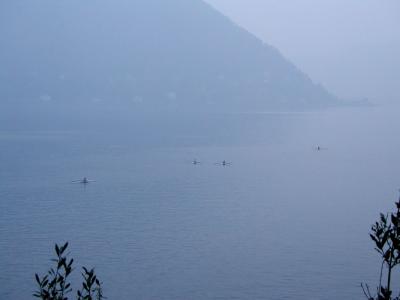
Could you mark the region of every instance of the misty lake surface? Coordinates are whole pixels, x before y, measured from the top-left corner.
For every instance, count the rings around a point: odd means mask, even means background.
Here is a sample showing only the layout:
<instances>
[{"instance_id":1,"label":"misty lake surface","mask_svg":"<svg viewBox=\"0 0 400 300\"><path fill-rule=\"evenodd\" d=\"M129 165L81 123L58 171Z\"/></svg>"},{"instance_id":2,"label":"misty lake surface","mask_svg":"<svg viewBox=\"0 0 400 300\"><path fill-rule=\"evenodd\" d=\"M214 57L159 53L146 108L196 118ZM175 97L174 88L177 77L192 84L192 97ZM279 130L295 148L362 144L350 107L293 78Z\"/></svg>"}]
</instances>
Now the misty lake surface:
<instances>
[{"instance_id":1,"label":"misty lake surface","mask_svg":"<svg viewBox=\"0 0 400 300\"><path fill-rule=\"evenodd\" d=\"M224 114L121 118L104 115L101 120L61 121L52 126L44 120L37 120L31 124L0 129L0 299L30 299L35 288L34 273L44 274L49 266L55 242L70 241L70 254L75 260L74 282L79 281L80 266L94 267L104 283L104 291L108 299L297 299L364 299L359 283L366 282L375 287L378 279L379 261L368 235L370 227L380 213L392 210L399 186L400 142L399 109L376 108L351 108L304 113ZM70 182L85 176L96 181L85 186ZM215 164L223 160L232 163L225 167ZM202 164L192 165L192 159L198 159Z\"/></svg>"}]
</instances>

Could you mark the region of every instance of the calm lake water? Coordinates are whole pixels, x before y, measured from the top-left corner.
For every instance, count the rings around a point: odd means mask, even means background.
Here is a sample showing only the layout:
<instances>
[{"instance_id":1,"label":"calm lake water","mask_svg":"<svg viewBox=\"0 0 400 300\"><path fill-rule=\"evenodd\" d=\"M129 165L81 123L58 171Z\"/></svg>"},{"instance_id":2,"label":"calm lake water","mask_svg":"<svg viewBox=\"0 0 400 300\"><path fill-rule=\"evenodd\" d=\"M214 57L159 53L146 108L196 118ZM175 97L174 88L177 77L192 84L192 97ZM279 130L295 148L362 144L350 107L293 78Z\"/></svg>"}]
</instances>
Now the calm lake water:
<instances>
[{"instance_id":1,"label":"calm lake water","mask_svg":"<svg viewBox=\"0 0 400 300\"><path fill-rule=\"evenodd\" d=\"M379 261L368 236L370 225L377 219L379 212L391 211L400 185L400 136L399 109L364 108L308 113L245 114L205 115L178 117L172 116L124 119L102 116L103 120L64 121L49 123L42 120L0 130L0 299L30 299L35 287L34 272L46 273L55 242L69 241L71 254L75 261L74 281L79 279L79 266L95 267L104 284L107 299L274 299L364 299L359 282L367 282L374 287L378 281ZM86 186L70 182L84 176L97 181ZM214 163L224 160L232 162L231 166L223 167ZM202 162L198 165L191 164L193 158ZM324 148L320 152L314 148L318 145Z\"/></svg>"}]
</instances>

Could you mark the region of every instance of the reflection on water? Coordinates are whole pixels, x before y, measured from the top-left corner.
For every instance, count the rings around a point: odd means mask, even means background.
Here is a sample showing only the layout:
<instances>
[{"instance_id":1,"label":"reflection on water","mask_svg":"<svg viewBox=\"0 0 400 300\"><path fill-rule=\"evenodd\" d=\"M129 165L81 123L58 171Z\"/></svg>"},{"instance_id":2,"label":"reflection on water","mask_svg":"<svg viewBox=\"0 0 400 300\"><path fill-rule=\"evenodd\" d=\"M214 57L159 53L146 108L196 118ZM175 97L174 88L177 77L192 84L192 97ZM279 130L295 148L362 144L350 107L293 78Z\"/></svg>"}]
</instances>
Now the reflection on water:
<instances>
[{"instance_id":1,"label":"reflection on water","mask_svg":"<svg viewBox=\"0 0 400 300\"><path fill-rule=\"evenodd\" d=\"M400 145L396 112L377 109L364 109L302 114L219 115L178 117L117 119L98 122L92 120L84 125L65 124L59 128L22 128L0 132L0 299L28 299L35 287L33 273L46 271L54 242L70 241L72 254L78 265L94 266L104 282L105 293L113 299L362 299L359 282L367 281L374 285L377 278L378 263L368 236L369 227L380 211L390 210L399 184L397 170ZM70 183L85 176L97 181L86 186ZM225 167L214 164L223 160L233 163ZM316 151L316 146L325 147L325 151ZM77 267L74 279L80 279ZM192 165L193 158L202 164Z\"/></svg>"}]
</instances>

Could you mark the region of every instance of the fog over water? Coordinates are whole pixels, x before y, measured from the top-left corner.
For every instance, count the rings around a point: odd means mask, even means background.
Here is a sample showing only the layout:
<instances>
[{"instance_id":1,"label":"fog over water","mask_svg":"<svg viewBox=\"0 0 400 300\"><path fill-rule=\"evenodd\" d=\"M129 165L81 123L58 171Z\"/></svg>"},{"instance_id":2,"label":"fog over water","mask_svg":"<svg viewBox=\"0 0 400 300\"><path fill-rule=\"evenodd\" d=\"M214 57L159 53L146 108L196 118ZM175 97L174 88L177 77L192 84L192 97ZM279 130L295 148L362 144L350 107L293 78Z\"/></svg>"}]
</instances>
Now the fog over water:
<instances>
[{"instance_id":1,"label":"fog over water","mask_svg":"<svg viewBox=\"0 0 400 300\"><path fill-rule=\"evenodd\" d=\"M393 1L317 1L223 0L112 0L88 0L28 1L0 0L0 210L0 299L28 300L35 289L34 273L44 274L49 266L54 244L69 241L76 268L71 280L74 288L80 285L80 266L95 267L108 299L178 300L279 299L364 299L359 282L367 282L373 289L378 283L380 262L368 233L380 213L390 211L399 194L400 137L398 94L399 5ZM340 98L370 97L378 106L344 105ZM229 20L208 4L221 10ZM78 183L88 177L90 184Z\"/></svg>"},{"instance_id":2,"label":"fog over water","mask_svg":"<svg viewBox=\"0 0 400 300\"><path fill-rule=\"evenodd\" d=\"M308 113L246 114L174 116L120 119L114 127L90 121L71 125L50 126L45 122L35 127L2 131L0 135L0 198L0 266L0 299L27 299L33 289L33 271L45 272L53 243L68 240L71 244L71 253L79 265L95 266L104 283L106 295L111 299L299 299L334 299L341 298L362 299L359 283L364 280L373 285L377 279L379 263L368 236L369 227L381 211L388 211L397 197L399 155L398 113L377 108L365 108ZM97 181L85 186L70 183L83 176ZM233 163L225 167L215 164L223 160ZM192 159L200 160L201 164L193 166ZM323 150L315 151L318 144Z\"/></svg>"}]
</instances>

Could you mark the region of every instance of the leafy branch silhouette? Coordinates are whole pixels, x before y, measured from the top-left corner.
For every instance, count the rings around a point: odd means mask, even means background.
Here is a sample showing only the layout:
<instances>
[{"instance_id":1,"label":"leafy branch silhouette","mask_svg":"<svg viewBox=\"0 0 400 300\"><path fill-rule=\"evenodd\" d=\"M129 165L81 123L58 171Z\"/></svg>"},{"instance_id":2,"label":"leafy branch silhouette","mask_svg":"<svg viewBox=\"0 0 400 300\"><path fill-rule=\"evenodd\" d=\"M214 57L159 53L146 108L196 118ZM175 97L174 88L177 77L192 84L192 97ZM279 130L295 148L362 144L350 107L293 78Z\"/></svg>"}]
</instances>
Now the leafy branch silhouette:
<instances>
[{"instance_id":1,"label":"leafy branch silhouette","mask_svg":"<svg viewBox=\"0 0 400 300\"><path fill-rule=\"evenodd\" d=\"M368 300L400 300L400 295L392 299L392 275L393 271L400 263L400 198L399 201L395 203L396 209L392 214L380 214L379 220L372 225L371 230L370 237L375 244L375 249L380 255L382 260L380 270L379 284L378 284L375 297L371 295L370 289L367 284L361 284L362 289L364 294Z\"/></svg>"},{"instance_id":2,"label":"leafy branch silhouette","mask_svg":"<svg viewBox=\"0 0 400 300\"><path fill-rule=\"evenodd\" d=\"M61 246L55 243L55 249L56 257L50 260L55 263L55 267L50 268L46 275L42 277L35 273L35 279L39 289L32 295L43 300L68 300L67 295L72 292L71 284L68 280L70 275L73 270L72 266L74 261L73 259L69 259L66 251L68 247L68 242ZM89 270L83 266L82 278L83 276L82 289L77 291L77 300L99 300L106 299L103 294L102 285L94 271L94 269Z\"/></svg>"}]
</instances>

